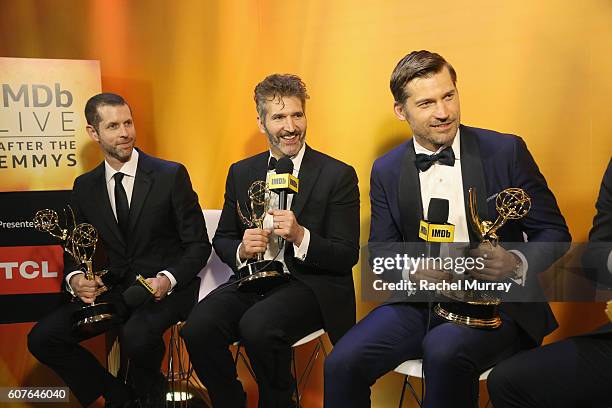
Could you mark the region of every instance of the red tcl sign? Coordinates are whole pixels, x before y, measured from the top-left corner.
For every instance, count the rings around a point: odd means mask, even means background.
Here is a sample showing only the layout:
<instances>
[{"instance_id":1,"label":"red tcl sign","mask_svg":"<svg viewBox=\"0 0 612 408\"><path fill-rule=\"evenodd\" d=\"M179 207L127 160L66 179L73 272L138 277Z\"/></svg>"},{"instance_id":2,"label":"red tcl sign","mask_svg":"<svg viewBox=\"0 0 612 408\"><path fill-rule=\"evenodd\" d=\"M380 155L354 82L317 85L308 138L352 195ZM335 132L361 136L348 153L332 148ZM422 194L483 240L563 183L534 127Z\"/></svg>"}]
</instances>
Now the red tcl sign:
<instances>
[{"instance_id":1,"label":"red tcl sign","mask_svg":"<svg viewBox=\"0 0 612 408\"><path fill-rule=\"evenodd\" d=\"M63 249L58 245L51 246L32 246L10 247L0 247L0 295L51 293L60 291L63 278Z\"/></svg>"}]
</instances>

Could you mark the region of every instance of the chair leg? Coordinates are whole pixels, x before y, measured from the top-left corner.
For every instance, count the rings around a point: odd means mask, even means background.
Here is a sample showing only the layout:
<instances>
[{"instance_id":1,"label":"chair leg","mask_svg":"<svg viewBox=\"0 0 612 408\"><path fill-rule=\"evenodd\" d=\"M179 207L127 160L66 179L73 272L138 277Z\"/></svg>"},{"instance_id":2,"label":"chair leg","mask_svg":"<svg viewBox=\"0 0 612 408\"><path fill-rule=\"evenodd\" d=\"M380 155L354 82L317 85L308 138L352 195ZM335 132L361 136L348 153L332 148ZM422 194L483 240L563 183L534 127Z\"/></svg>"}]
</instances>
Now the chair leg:
<instances>
[{"instance_id":1,"label":"chair leg","mask_svg":"<svg viewBox=\"0 0 612 408\"><path fill-rule=\"evenodd\" d=\"M402 385L402 389L399 403L398 408L402 408L403 404L404 396L405 396L405 392L408 380L408 376L404 376L404 380Z\"/></svg>"},{"instance_id":2,"label":"chair leg","mask_svg":"<svg viewBox=\"0 0 612 408\"><path fill-rule=\"evenodd\" d=\"M416 391L412 385L408 380L408 377L406 377L406 383L418 406L421 407L422 407L422 399L419 399L417 394Z\"/></svg>"},{"instance_id":3,"label":"chair leg","mask_svg":"<svg viewBox=\"0 0 612 408\"><path fill-rule=\"evenodd\" d=\"M402 386L402 390L399 403L399 408L403 408L402 407L405 395L406 388L408 388L409 389L411 394L419 407L422 407L422 401L418 396L415 389L409 381L408 375L404 376L404 381Z\"/></svg>"},{"instance_id":4,"label":"chair leg","mask_svg":"<svg viewBox=\"0 0 612 408\"><path fill-rule=\"evenodd\" d=\"M299 391L300 387L305 388L315 364L319 357L319 354L322 352L325 358L328 356L322 337L319 337L315 346L308 359L307 364L302 373L298 377L297 369L295 361L295 349L292 348L292 368L296 387L295 388L296 398L298 398L298 408L300 403L301 395Z\"/></svg>"},{"instance_id":5,"label":"chair leg","mask_svg":"<svg viewBox=\"0 0 612 408\"><path fill-rule=\"evenodd\" d=\"M326 357L326 352L321 337L319 339L309 358L306 366L304 370L299 379L299 381L296 377L296 381L298 382L298 386L303 384L303 388L305 387L308 380L321 351L322 351Z\"/></svg>"},{"instance_id":6,"label":"chair leg","mask_svg":"<svg viewBox=\"0 0 612 408\"><path fill-rule=\"evenodd\" d=\"M295 356L295 351L293 347L292 350L292 368L294 380L295 387L295 391L297 406L297 408L300 408L300 404L301 396L299 392L299 386Z\"/></svg>"},{"instance_id":7,"label":"chair leg","mask_svg":"<svg viewBox=\"0 0 612 408\"><path fill-rule=\"evenodd\" d=\"M238 361L239 357L243 362L253 379L257 379L256 378L255 374L249 362L241 350L241 344L238 344L234 361L235 366L237 366Z\"/></svg>"}]
</instances>

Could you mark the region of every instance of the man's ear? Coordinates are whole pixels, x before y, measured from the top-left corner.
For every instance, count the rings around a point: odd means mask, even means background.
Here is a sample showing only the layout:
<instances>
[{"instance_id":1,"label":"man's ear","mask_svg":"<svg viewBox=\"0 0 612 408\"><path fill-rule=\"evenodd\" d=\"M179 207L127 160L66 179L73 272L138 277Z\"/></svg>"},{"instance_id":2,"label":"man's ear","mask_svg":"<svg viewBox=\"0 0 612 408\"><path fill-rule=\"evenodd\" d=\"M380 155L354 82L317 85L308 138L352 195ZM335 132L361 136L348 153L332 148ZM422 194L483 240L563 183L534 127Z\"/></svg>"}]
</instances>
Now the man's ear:
<instances>
[{"instance_id":1,"label":"man's ear","mask_svg":"<svg viewBox=\"0 0 612 408\"><path fill-rule=\"evenodd\" d=\"M395 115L401 120L404 121L408 120L406 118L405 109L404 105L398 102L395 102L394 105L394 111Z\"/></svg>"},{"instance_id":2,"label":"man's ear","mask_svg":"<svg viewBox=\"0 0 612 408\"><path fill-rule=\"evenodd\" d=\"M266 132L264 121L264 119L258 116L257 119L258 126L260 130L260 132L265 134Z\"/></svg>"},{"instance_id":3,"label":"man's ear","mask_svg":"<svg viewBox=\"0 0 612 408\"><path fill-rule=\"evenodd\" d=\"M93 141L98 142L99 142L99 138L98 134L96 130L93 126L89 125L86 126L86 131L89 136Z\"/></svg>"}]
</instances>

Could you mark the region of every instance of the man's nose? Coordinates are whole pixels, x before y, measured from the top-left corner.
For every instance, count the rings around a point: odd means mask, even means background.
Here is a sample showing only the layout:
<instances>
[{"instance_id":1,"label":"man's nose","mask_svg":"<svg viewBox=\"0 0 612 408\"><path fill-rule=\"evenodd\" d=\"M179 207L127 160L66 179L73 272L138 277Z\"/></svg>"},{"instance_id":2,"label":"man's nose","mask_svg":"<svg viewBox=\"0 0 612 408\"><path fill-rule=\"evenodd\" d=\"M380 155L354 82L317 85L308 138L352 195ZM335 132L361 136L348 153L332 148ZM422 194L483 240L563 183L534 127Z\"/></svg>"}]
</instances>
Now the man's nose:
<instances>
[{"instance_id":1,"label":"man's nose","mask_svg":"<svg viewBox=\"0 0 612 408\"><path fill-rule=\"evenodd\" d=\"M294 119L290 116L289 115L286 119L285 124L285 130L289 132L293 132L295 129L295 124Z\"/></svg>"},{"instance_id":2,"label":"man's nose","mask_svg":"<svg viewBox=\"0 0 612 408\"><path fill-rule=\"evenodd\" d=\"M447 107L444 102L438 102L436 105L436 109L434 113L435 117L439 119L444 119L448 118L449 114L449 111Z\"/></svg>"}]
</instances>

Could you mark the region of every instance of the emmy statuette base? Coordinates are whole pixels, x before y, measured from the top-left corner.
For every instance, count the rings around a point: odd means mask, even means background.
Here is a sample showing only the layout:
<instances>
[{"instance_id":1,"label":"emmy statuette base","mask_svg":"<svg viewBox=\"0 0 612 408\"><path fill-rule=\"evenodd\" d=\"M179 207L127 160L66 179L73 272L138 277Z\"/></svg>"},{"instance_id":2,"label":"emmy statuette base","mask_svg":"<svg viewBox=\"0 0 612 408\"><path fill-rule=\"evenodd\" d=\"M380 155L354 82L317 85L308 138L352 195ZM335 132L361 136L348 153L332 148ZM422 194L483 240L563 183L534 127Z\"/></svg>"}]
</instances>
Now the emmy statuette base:
<instances>
[{"instance_id":1,"label":"emmy statuette base","mask_svg":"<svg viewBox=\"0 0 612 408\"><path fill-rule=\"evenodd\" d=\"M487 304L456 302L450 302L446 303L438 303L434 308L434 312L441 317L451 322L473 328L488 329L495 329L501 326L502 322L498 312L498 304L491 303Z\"/></svg>"},{"instance_id":2,"label":"emmy statuette base","mask_svg":"<svg viewBox=\"0 0 612 408\"><path fill-rule=\"evenodd\" d=\"M94 336L106 332L112 327L118 324L121 320L114 304L105 302L85 306L78 310L73 315L73 330L77 333L89 336Z\"/></svg>"},{"instance_id":3,"label":"emmy statuette base","mask_svg":"<svg viewBox=\"0 0 612 408\"><path fill-rule=\"evenodd\" d=\"M282 263L278 261L263 260L259 260L250 263L239 269L237 275L240 281L238 288L243 291L248 292L264 293L287 280L287 276L284 272Z\"/></svg>"}]
</instances>

